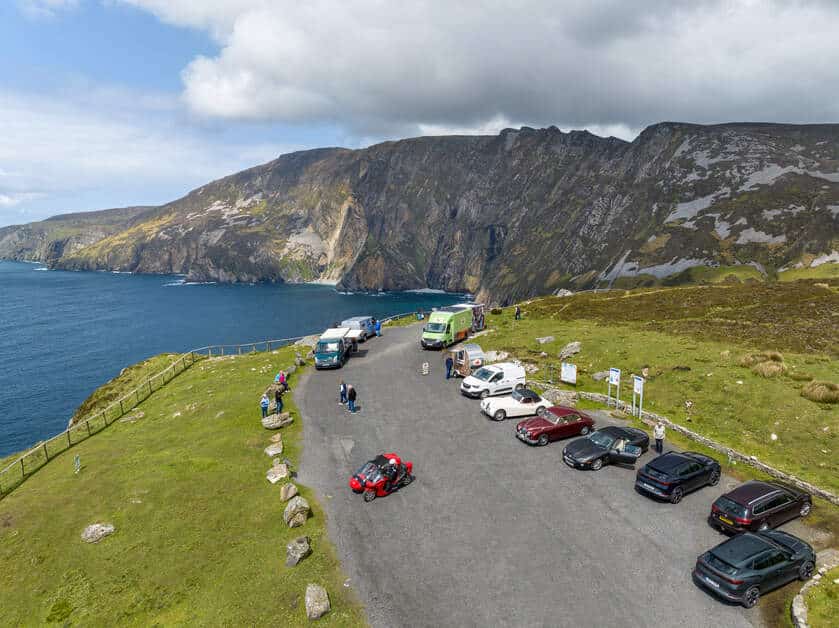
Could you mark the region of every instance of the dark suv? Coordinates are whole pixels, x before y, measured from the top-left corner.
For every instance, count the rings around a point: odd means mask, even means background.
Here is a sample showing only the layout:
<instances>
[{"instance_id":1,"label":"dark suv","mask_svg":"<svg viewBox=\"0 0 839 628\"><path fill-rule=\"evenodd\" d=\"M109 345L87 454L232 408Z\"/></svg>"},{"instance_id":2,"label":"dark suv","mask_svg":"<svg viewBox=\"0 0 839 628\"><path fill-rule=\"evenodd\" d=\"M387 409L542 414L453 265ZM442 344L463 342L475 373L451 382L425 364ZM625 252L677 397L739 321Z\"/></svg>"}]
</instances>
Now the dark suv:
<instances>
[{"instance_id":1,"label":"dark suv","mask_svg":"<svg viewBox=\"0 0 839 628\"><path fill-rule=\"evenodd\" d=\"M684 494L708 485L713 486L719 482L721 470L719 463L710 457L692 452L668 452L652 460L637 472L635 486L638 491L649 494L659 498L666 499L675 504L681 501Z\"/></svg>"},{"instance_id":2,"label":"dark suv","mask_svg":"<svg viewBox=\"0 0 839 628\"><path fill-rule=\"evenodd\" d=\"M774 482L750 481L719 497L712 505L708 523L722 531L735 532L750 530L764 530L776 527L796 517L805 517L810 513L812 506L812 499L809 494L785 484Z\"/></svg>"},{"instance_id":3,"label":"dark suv","mask_svg":"<svg viewBox=\"0 0 839 628\"><path fill-rule=\"evenodd\" d=\"M816 557L811 546L799 538L777 530L769 530L764 532L739 534L724 542L698 557L692 574L695 582L719 596L730 601L739 603L748 608L757 605L760 595L796 579L806 580L813 576Z\"/></svg>"}]
</instances>

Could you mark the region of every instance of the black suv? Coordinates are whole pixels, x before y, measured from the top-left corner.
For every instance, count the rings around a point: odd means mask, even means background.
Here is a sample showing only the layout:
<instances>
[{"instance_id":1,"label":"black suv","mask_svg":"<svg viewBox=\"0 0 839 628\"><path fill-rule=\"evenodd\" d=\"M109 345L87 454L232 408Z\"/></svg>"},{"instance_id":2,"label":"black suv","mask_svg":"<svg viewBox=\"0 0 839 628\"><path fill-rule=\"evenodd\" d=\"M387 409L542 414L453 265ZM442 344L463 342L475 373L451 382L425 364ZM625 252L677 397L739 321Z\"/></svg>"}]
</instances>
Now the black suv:
<instances>
[{"instance_id":1,"label":"black suv","mask_svg":"<svg viewBox=\"0 0 839 628\"><path fill-rule=\"evenodd\" d=\"M635 486L638 491L668 500L674 504L680 502L684 494L708 485L713 486L720 482L721 468L718 462L712 458L693 452L668 452L652 460L637 472Z\"/></svg>"},{"instance_id":2,"label":"black suv","mask_svg":"<svg viewBox=\"0 0 839 628\"><path fill-rule=\"evenodd\" d=\"M799 538L777 530L770 530L765 532L740 534L729 539L698 557L692 574L695 582L719 596L730 601L739 603L748 608L755 606L761 594L784 585L794 579L807 580L814 574L816 556L811 546Z\"/></svg>"},{"instance_id":3,"label":"black suv","mask_svg":"<svg viewBox=\"0 0 839 628\"><path fill-rule=\"evenodd\" d=\"M779 482L750 481L721 496L713 503L708 523L722 531L735 533L747 530L764 530L776 527L796 517L805 517L811 512L812 500L810 494Z\"/></svg>"}]
</instances>

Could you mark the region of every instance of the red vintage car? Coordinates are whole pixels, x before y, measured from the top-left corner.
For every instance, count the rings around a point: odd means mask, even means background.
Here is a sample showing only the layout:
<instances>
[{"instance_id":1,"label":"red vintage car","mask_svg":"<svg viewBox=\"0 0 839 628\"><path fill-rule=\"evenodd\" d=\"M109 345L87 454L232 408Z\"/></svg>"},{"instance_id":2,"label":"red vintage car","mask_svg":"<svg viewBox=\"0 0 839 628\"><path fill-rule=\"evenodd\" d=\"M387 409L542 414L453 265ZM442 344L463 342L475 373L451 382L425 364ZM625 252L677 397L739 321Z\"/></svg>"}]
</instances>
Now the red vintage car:
<instances>
[{"instance_id":1,"label":"red vintage car","mask_svg":"<svg viewBox=\"0 0 839 628\"><path fill-rule=\"evenodd\" d=\"M586 435L593 429L594 421L589 415L575 408L560 406L555 406L547 409L543 416L531 418L518 423L516 427L516 437L527 444L544 446L553 441L579 435Z\"/></svg>"},{"instance_id":2,"label":"red vintage car","mask_svg":"<svg viewBox=\"0 0 839 628\"><path fill-rule=\"evenodd\" d=\"M356 493L363 493L364 501L368 502L373 500L377 497L383 497L411 483L414 478L412 461L403 461L396 453L385 453L377 456L360 467L351 477L349 481L350 488Z\"/></svg>"}]
</instances>

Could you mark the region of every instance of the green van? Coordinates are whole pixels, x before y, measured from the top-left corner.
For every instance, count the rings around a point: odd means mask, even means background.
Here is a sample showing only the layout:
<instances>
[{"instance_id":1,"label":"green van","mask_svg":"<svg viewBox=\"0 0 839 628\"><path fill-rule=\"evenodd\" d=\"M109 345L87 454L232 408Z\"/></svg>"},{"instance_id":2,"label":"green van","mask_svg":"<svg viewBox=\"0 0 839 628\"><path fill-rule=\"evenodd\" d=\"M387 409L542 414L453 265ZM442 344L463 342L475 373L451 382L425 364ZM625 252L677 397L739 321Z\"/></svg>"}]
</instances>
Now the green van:
<instances>
[{"instance_id":1,"label":"green van","mask_svg":"<svg viewBox=\"0 0 839 628\"><path fill-rule=\"evenodd\" d=\"M441 308L431 313L427 323L423 328L421 339L421 346L425 349L441 349L468 337L470 333L483 329L484 323L483 306L479 304L460 304Z\"/></svg>"}]
</instances>

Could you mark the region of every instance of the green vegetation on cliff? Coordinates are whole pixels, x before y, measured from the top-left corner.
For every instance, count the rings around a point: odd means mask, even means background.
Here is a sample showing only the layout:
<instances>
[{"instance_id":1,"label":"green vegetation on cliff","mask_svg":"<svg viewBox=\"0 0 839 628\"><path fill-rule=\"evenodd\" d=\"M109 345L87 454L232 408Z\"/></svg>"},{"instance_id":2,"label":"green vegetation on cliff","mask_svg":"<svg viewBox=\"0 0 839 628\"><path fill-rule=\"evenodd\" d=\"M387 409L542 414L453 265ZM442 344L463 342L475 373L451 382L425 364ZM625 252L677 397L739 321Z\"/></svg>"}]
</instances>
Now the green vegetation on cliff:
<instances>
[{"instance_id":1,"label":"green vegetation on cliff","mask_svg":"<svg viewBox=\"0 0 839 628\"><path fill-rule=\"evenodd\" d=\"M56 458L0 502L0 605L3 624L24 625L51 623L66 625L307 625L303 597L308 582L326 586L334 609L318 623L352 627L364 623L363 612L347 588L326 532L323 512L312 493L301 485L300 492L309 501L314 514L302 528L289 529L284 525L278 485L271 486L264 477L272 462L264 452L271 434L260 426L259 398L277 369L293 362L293 350L204 359L162 388L124 419ZM300 461L302 427L290 394L285 398L297 421L282 431L286 457L296 464ZM300 535L309 535L314 553L292 569L284 566L286 542ZM97 544L87 544L79 537L86 526L95 522L113 523L117 531ZM73 455L81 456L82 473L73 474Z\"/></svg>"}]
</instances>

